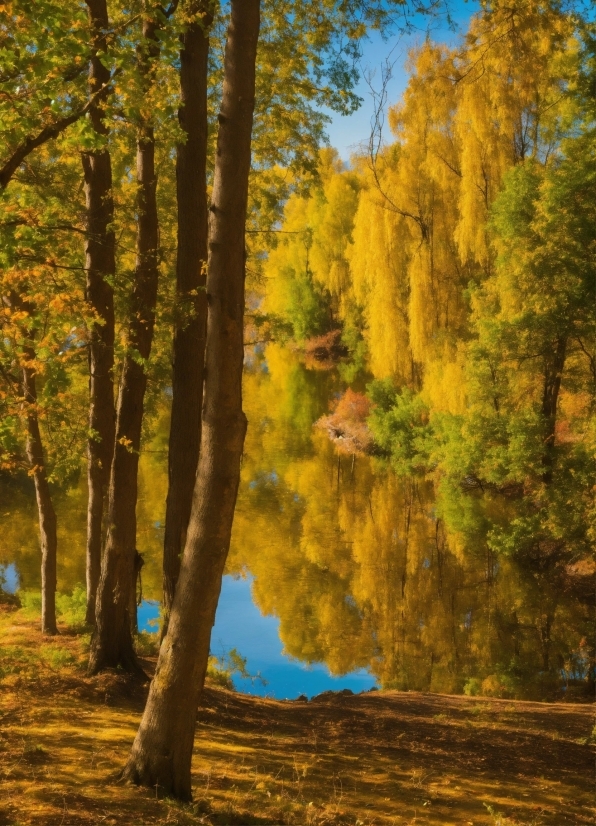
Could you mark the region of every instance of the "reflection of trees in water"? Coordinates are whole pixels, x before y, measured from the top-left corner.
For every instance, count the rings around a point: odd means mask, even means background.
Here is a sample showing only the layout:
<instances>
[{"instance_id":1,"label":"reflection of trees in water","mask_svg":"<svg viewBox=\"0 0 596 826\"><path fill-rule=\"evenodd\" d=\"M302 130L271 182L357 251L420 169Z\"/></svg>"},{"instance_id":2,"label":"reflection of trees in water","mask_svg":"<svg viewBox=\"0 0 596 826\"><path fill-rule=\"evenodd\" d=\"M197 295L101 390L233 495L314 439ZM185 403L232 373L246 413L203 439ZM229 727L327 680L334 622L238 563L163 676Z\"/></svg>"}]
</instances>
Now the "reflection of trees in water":
<instances>
[{"instance_id":1,"label":"reflection of trees in water","mask_svg":"<svg viewBox=\"0 0 596 826\"><path fill-rule=\"evenodd\" d=\"M139 471L139 494L137 504L138 529L137 534L137 546L146 563L143 569L143 591L145 596L152 599L161 599L162 580L161 565L163 545L163 525L167 479L166 454L161 450L160 437L162 430L167 433L165 417L159 424L158 433L141 459ZM34 489L31 481L25 477L0 481L0 491L4 505L0 515L0 564L15 563L23 589L40 590L39 543ZM58 591L70 593L76 585L85 582L85 558L87 490L85 474L81 473L76 484L67 489L57 489L54 499L58 520Z\"/></svg>"},{"instance_id":2,"label":"reflection of trees in water","mask_svg":"<svg viewBox=\"0 0 596 826\"><path fill-rule=\"evenodd\" d=\"M40 556L37 512L35 502L35 494L32 480L24 474L20 477L1 479L0 484L0 494L3 504L0 514L0 564L14 563L18 571L22 588L39 590L41 586L40 575ZM67 490L58 490L54 496L54 503L58 516L58 590L70 590L78 583L85 581L86 503L86 479L81 475L77 484Z\"/></svg>"},{"instance_id":3,"label":"reflection of trees in water","mask_svg":"<svg viewBox=\"0 0 596 826\"><path fill-rule=\"evenodd\" d=\"M376 459L339 457L324 433L311 427L342 389L335 373L306 370L291 351L269 345L266 362L254 358L245 377L245 406L249 423L228 572L249 571L255 577L254 596L261 611L280 617L280 632L287 654L308 662L325 662L336 675L368 666L382 685L405 689L450 692L483 690L538 698L552 696L552 685L584 680L593 637L589 598L578 600L554 554L518 561L491 553L485 540L485 523L475 510L475 494L450 490L436 503L432 481L397 477ZM138 514L140 552L144 554L143 589L145 597L160 599L166 471L163 435L168 433L165 415L141 458ZM28 479L20 482L3 483L4 510L0 517L0 564L15 562L24 588L39 588L39 550L33 489ZM67 592L84 579L86 489L83 475L77 485L56 495L60 534L59 589ZM463 536L446 531L445 524L455 506L474 527Z\"/></svg>"},{"instance_id":4,"label":"reflection of trees in water","mask_svg":"<svg viewBox=\"0 0 596 826\"><path fill-rule=\"evenodd\" d=\"M335 674L366 665L385 687L443 692L467 691L541 698L551 696L564 681L563 671L585 670L587 647L581 640L590 636L589 612L562 585L555 565L543 559L540 566L494 555L486 544L482 523L465 537L448 534L441 509L454 503L435 501L432 481L398 477L376 460L339 458L323 433L311 431L321 396L321 383L331 379L304 370L289 354L271 347L268 374L257 370L246 378L249 430L230 570L248 569L255 578L254 596L262 611L280 617L280 632L287 654L309 662L324 661Z\"/></svg>"}]
</instances>

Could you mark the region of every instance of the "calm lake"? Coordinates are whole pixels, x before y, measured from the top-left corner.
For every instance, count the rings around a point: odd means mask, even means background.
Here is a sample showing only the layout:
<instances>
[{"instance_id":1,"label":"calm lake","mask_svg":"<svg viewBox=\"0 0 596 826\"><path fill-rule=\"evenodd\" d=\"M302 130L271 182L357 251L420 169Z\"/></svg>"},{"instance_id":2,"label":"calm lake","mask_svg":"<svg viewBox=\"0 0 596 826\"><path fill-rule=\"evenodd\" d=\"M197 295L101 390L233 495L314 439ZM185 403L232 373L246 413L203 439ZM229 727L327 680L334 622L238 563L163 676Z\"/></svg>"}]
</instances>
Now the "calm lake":
<instances>
[{"instance_id":1,"label":"calm lake","mask_svg":"<svg viewBox=\"0 0 596 826\"><path fill-rule=\"evenodd\" d=\"M399 478L379 459L339 455L324 433L312 426L346 387L339 372L305 364L291 350L272 344L264 351L249 351L245 380L245 409L249 422L231 550L212 637L212 654L223 659L232 648L245 658L252 679L233 678L239 690L282 698L348 688L356 692L376 686L447 693L482 693L540 699L570 697L584 686L587 642L593 632L591 612L571 596L548 584L548 571L520 569L511 558L494 558L480 532L472 546L445 530L445 508L455 506L436 497L432 479ZM161 558L166 490L167 412L163 411L146 437L141 463L138 514L138 550L144 555L143 602L139 610L139 628L157 632L161 586ZM0 516L0 570L5 590L39 590L40 582L36 511L31 480L1 482L3 500ZM83 473L77 485L56 494L59 528L59 591L68 592L85 579L86 487ZM468 508L470 494L462 492L457 507Z\"/></svg>"}]
</instances>

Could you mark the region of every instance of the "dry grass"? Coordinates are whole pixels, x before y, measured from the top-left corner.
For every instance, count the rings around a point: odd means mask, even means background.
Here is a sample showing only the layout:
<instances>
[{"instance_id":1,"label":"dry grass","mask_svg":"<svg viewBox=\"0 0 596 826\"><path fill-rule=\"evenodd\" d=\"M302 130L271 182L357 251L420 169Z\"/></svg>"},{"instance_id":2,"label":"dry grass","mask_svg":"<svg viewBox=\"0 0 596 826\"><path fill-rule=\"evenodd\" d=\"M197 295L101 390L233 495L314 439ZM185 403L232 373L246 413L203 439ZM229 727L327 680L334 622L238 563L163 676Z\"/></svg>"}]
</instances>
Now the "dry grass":
<instances>
[{"instance_id":1,"label":"dry grass","mask_svg":"<svg viewBox=\"0 0 596 826\"><path fill-rule=\"evenodd\" d=\"M30 621L13 612L0 617L1 670L0 695L0 824L55 826L169 824L349 824L362 826L407 824L521 826L562 826L594 823L594 760L590 737L593 726L592 708L383 691L359 696L332 695L308 703L267 701L213 688L207 690L198 723L193 771L194 803L187 807L117 781L138 724L146 687L135 685L115 673L88 680L84 675L85 647L83 639L65 634L55 640L43 640Z\"/></svg>"}]
</instances>

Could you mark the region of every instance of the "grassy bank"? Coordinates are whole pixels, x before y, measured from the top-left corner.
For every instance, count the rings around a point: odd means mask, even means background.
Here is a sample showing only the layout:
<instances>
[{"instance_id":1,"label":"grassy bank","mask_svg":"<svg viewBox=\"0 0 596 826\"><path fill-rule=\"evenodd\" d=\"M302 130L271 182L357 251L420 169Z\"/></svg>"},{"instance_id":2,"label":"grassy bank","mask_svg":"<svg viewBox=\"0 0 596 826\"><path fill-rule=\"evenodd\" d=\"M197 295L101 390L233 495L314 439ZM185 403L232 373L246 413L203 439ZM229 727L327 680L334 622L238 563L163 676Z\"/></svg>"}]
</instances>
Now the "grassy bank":
<instances>
[{"instance_id":1,"label":"grassy bank","mask_svg":"<svg viewBox=\"0 0 596 826\"><path fill-rule=\"evenodd\" d=\"M325 695L308 703L264 700L210 686L200 712L193 765L194 803L188 807L117 781L137 727L147 688L114 673L91 679L85 676L86 638L66 632L53 640L43 638L26 612L4 610L0 615L0 824L58 826L164 824L353 824L431 824L555 826L594 823L593 707L585 705L555 705L413 693L375 692L357 696Z\"/></svg>"}]
</instances>

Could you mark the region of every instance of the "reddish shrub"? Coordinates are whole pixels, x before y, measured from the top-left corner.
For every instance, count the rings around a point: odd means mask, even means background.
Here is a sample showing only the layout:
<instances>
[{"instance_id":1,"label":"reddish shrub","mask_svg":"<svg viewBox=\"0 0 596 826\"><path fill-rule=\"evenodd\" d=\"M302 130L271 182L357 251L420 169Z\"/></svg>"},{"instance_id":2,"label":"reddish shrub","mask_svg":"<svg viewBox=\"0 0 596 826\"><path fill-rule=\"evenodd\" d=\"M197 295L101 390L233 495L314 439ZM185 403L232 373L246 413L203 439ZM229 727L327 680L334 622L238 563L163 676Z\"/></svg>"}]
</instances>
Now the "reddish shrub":
<instances>
[{"instance_id":1,"label":"reddish shrub","mask_svg":"<svg viewBox=\"0 0 596 826\"><path fill-rule=\"evenodd\" d=\"M321 417L314 425L326 431L329 437L334 443L339 451L348 454L366 454L371 452L373 448L373 439L366 423L370 410L370 401L365 395L349 389L336 401L332 415Z\"/></svg>"}]
</instances>

